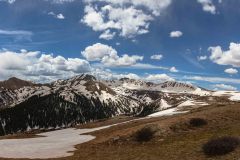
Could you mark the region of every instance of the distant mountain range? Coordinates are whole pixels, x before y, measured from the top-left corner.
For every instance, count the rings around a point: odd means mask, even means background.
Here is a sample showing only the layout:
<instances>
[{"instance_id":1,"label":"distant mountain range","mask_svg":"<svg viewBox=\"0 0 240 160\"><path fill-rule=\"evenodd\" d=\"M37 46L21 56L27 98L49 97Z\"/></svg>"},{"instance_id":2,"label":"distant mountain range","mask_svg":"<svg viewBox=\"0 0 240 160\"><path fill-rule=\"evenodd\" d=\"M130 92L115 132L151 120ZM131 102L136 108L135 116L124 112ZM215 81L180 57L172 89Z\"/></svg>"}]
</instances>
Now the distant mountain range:
<instances>
[{"instance_id":1,"label":"distant mountain range","mask_svg":"<svg viewBox=\"0 0 240 160\"><path fill-rule=\"evenodd\" d=\"M21 80L17 78L11 78L8 80L0 82L0 135L8 134L35 129L46 129L63 127L67 127L78 124L121 115L138 116L145 116L152 113L166 109L181 106L189 100L197 106L202 103L211 104L232 103L231 96L234 96L235 92L225 92L223 93L211 91L190 84L175 82L154 83L125 78L117 80L98 80L92 75L83 74L66 80L60 80L47 84L37 84L27 81Z\"/></svg>"}]
</instances>

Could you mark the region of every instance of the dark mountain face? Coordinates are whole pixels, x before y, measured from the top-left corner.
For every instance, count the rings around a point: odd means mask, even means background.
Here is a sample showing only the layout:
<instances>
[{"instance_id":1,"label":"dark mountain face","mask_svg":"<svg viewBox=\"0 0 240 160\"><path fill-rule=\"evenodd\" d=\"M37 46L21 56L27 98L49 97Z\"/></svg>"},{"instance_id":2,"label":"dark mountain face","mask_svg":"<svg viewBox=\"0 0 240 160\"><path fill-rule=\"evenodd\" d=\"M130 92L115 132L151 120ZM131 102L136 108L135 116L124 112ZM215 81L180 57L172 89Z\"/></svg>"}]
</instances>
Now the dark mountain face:
<instances>
[{"instance_id":1,"label":"dark mountain face","mask_svg":"<svg viewBox=\"0 0 240 160\"><path fill-rule=\"evenodd\" d=\"M31 129L44 129L60 127L69 127L78 124L105 118L109 118L117 115L120 104L115 104L114 102L111 104L102 103L99 99L89 99L84 96L76 95L75 99L75 103L68 102L62 97L58 94L52 94L45 96L41 97L37 96L33 96L24 102L19 104L14 107L5 109L0 112L0 135L10 134ZM132 111L126 108L124 112L133 114L138 111Z\"/></svg>"},{"instance_id":2,"label":"dark mountain face","mask_svg":"<svg viewBox=\"0 0 240 160\"><path fill-rule=\"evenodd\" d=\"M4 88L5 87L12 88L10 89L3 88L0 92L0 135L9 134L32 129L44 129L60 127L66 127L81 123L85 123L90 121L94 121L99 119L108 118L122 114L133 115L141 111L140 103L134 99L118 94L113 90L104 84L96 80L93 76L87 75L82 75L67 80L57 81L49 85L34 86L36 85L14 78L4 82ZM23 85L25 87L18 88ZM5 85L8 83L10 86ZM10 84L14 84L12 87Z\"/></svg>"}]
</instances>

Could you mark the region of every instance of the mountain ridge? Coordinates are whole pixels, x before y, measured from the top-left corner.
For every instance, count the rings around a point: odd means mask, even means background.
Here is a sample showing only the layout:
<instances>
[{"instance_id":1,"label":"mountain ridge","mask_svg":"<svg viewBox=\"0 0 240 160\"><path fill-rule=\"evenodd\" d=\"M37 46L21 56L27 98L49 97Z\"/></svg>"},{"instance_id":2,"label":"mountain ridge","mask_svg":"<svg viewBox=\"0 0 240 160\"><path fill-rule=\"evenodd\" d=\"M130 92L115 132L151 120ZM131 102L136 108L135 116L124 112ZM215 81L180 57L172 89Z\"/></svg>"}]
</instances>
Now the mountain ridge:
<instances>
[{"instance_id":1,"label":"mountain ridge","mask_svg":"<svg viewBox=\"0 0 240 160\"><path fill-rule=\"evenodd\" d=\"M9 134L19 131L24 131L36 128L40 129L55 128L63 126L68 127L76 124L89 122L104 118L108 118L121 115L136 116L143 116L171 108L175 108L179 110L185 109L186 106L189 109L196 107L202 107L203 105L214 104L230 104L234 102L231 99L232 94L239 94L237 93L219 92L209 91L190 84L175 82L171 82L155 83L125 78L117 80L97 80L93 75L83 74L64 80L58 80L48 84L36 84L22 80L9 80L14 87L12 88L7 87L0 90L0 135ZM234 98L238 98L238 95L234 95Z\"/></svg>"},{"instance_id":2,"label":"mountain ridge","mask_svg":"<svg viewBox=\"0 0 240 160\"><path fill-rule=\"evenodd\" d=\"M4 81L0 81L0 88L10 89L12 90L19 89L26 86L37 86L37 84L35 84L32 82L20 79L16 77L13 77L9 78L10 79Z\"/></svg>"}]
</instances>

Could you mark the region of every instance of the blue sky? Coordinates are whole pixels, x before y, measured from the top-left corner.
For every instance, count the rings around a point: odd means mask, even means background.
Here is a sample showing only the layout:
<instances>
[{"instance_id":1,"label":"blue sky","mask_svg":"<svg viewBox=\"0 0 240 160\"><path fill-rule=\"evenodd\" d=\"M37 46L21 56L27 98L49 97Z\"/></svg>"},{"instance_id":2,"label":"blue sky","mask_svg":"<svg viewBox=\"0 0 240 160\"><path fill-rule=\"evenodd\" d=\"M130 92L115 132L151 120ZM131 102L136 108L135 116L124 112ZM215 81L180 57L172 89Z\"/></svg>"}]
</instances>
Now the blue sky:
<instances>
[{"instance_id":1,"label":"blue sky","mask_svg":"<svg viewBox=\"0 0 240 160\"><path fill-rule=\"evenodd\" d=\"M0 81L15 76L39 82L45 82L61 78L66 78L83 73L91 73L101 78L116 78L127 77L159 82L167 80L176 80L196 84L211 89L240 90L240 80L239 72L240 62L240 35L239 31L240 25L240 1L236 0L143 0L29 0L0 0Z\"/></svg>"}]
</instances>

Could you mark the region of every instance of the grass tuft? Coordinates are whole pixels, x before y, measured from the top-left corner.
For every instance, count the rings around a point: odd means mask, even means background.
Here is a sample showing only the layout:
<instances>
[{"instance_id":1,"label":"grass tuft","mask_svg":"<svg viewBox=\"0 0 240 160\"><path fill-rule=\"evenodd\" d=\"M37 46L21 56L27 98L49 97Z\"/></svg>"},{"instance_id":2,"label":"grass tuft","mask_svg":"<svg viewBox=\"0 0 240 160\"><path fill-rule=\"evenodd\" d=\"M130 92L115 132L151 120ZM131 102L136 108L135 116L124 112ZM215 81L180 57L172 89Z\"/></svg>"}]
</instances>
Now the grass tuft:
<instances>
[{"instance_id":1,"label":"grass tuft","mask_svg":"<svg viewBox=\"0 0 240 160\"><path fill-rule=\"evenodd\" d=\"M154 138L154 134L156 133L156 129L155 129L151 126L145 126L145 127L137 131L135 134L136 141L141 142L145 142L149 141Z\"/></svg>"},{"instance_id":2,"label":"grass tuft","mask_svg":"<svg viewBox=\"0 0 240 160\"><path fill-rule=\"evenodd\" d=\"M206 155L211 156L215 156L224 155L234 151L238 146L240 142L239 139L240 138L232 137L220 137L222 138L213 139L209 140L206 144L204 144L202 148L205 154Z\"/></svg>"},{"instance_id":3,"label":"grass tuft","mask_svg":"<svg viewBox=\"0 0 240 160\"><path fill-rule=\"evenodd\" d=\"M191 127L201 127L208 124L206 120L201 118L194 118L190 119L189 123Z\"/></svg>"}]
</instances>

